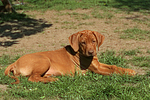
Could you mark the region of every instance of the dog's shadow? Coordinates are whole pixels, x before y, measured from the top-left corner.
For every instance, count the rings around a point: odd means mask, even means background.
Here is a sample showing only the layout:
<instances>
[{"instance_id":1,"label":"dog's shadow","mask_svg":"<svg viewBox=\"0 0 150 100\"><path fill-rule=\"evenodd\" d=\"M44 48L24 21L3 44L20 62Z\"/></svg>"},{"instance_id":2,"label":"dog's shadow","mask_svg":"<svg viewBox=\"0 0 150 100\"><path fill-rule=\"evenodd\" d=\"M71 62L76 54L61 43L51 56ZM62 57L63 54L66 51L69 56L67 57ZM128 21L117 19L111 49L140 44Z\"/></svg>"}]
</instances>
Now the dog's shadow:
<instances>
[{"instance_id":1,"label":"dog's shadow","mask_svg":"<svg viewBox=\"0 0 150 100\"><path fill-rule=\"evenodd\" d=\"M53 25L48 23L42 19L37 19L39 20L31 18L24 14L14 13L1 13L0 16L0 36L1 38L5 37L4 41L0 40L0 46L6 47L11 46L14 44L18 43L17 39L19 38L23 38L25 36L29 36L37 33L43 31L44 28L50 27Z\"/></svg>"}]
</instances>

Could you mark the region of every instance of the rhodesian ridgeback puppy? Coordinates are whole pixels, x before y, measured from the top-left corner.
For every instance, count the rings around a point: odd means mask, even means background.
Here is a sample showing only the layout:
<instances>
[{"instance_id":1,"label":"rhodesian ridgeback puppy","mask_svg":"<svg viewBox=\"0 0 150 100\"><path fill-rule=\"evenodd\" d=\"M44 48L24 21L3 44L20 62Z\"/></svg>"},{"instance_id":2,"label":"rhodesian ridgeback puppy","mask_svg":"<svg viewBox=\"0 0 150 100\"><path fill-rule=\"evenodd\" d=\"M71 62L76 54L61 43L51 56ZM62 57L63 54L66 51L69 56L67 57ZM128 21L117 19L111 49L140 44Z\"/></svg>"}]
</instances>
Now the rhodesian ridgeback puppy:
<instances>
[{"instance_id":1,"label":"rhodesian ridgeback puppy","mask_svg":"<svg viewBox=\"0 0 150 100\"><path fill-rule=\"evenodd\" d=\"M54 76L69 75L73 75L76 71L80 72L84 74L89 70L95 73L103 75L110 75L114 73L118 74L122 74L135 75L136 73L134 70L118 67L114 65L109 65L98 62L98 59L96 53L96 47L100 47L104 40L104 36L97 32L88 30L84 30L74 34L69 37L69 39L70 45L67 46L58 50L52 51L41 52L30 54L25 55L20 58L15 62L7 67L5 71L5 75L7 75L16 80L16 81L11 84L15 84L19 83L19 79L16 77L20 75L25 76L29 76L28 81L37 82L43 82L45 83L55 81L59 79L52 77ZM13 72L13 76L10 75L10 72Z\"/></svg>"}]
</instances>

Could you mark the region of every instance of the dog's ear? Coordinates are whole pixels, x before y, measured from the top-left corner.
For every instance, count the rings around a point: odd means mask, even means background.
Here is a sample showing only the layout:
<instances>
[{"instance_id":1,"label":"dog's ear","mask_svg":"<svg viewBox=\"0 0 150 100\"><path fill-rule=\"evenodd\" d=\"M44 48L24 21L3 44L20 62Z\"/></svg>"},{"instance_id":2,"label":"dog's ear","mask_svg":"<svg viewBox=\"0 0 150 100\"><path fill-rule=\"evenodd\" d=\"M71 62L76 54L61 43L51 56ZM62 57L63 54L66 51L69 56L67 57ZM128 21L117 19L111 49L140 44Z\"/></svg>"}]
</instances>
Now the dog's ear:
<instances>
[{"instance_id":1,"label":"dog's ear","mask_svg":"<svg viewBox=\"0 0 150 100\"><path fill-rule=\"evenodd\" d=\"M98 49L99 51L99 48L102 44L105 38L103 35L97 32L93 31L93 34L96 36Z\"/></svg>"},{"instance_id":2,"label":"dog's ear","mask_svg":"<svg viewBox=\"0 0 150 100\"><path fill-rule=\"evenodd\" d=\"M78 36L79 38L79 33L76 33L72 35L69 37L69 42L74 51L77 52L79 49L79 41Z\"/></svg>"}]
</instances>

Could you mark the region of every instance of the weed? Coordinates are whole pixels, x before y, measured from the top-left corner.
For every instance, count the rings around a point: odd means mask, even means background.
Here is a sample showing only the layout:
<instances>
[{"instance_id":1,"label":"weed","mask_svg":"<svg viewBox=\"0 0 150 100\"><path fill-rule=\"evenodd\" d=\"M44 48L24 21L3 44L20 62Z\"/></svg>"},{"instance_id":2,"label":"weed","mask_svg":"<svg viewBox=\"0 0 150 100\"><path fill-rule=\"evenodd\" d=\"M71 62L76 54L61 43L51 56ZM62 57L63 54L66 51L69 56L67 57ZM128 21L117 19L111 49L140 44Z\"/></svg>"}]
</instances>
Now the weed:
<instances>
[{"instance_id":1,"label":"weed","mask_svg":"<svg viewBox=\"0 0 150 100\"><path fill-rule=\"evenodd\" d=\"M85 20L90 18L90 16L86 14L84 14L74 12L70 13L67 12L67 13L63 15L70 15L68 16L72 17L77 20L82 20L80 19Z\"/></svg>"},{"instance_id":2,"label":"weed","mask_svg":"<svg viewBox=\"0 0 150 100\"><path fill-rule=\"evenodd\" d=\"M41 47L43 45L39 44L38 43L38 47Z\"/></svg>"},{"instance_id":3,"label":"weed","mask_svg":"<svg viewBox=\"0 0 150 100\"><path fill-rule=\"evenodd\" d=\"M59 23L58 19L57 21L56 19L55 23Z\"/></svg>"},{"instance_id":4,"label":"weed","mask_svg":"<svg viewBox=\"0 0 150 100\"><path fill-rule=\"evenodd\" d=\"M105 24L111 24L113 22L111 21L105 21Z\"/></svg>"},{"instance_id":5,"label":"weed","mask_svg":"<svg viewBox=\"0 0 150 100\"><path fill-rule=\"evenodd\" d=\"M146 52L150 54L150 50L146 50L148 51Z\"/></svg>"},{"instance_id":6,"label":"weed","mask_svg":"<svg viewBox=\"0 0 150 100\"><path fill-rule=\"evenodd\" d=\"M2 55L0 58L0 65L3 66L7 65L13 62L19 58L20 56L21 55L14 56L16 57L11 57L8 55Z\"/></svg>"},{"instance_id":7,"label":"weed","mask_svg":"<svg viewBox=\"0 0 150 100\"><path fill-rule=\"evenodd\" d=\"M147 57L143 56L139 57L135 56L131 59L130 58L130 62L134 65L141 67L150 67L150 63L149 65L150 60L150 56L145 56Z\"/></svg>"},{"instance_id":8,"label":"weed","mask_svg":"<svg viewBox=\"0 0 150 100\"><path fill-rule=\"evenodd\" d=\"M138 23L147 25L147 27L149 27L150 21L150 19L146 18L142 19L135 19L132 21L138 22Z\"/></svg>"},{"instance_id":9,"label":"weed","mask_svg":"<svg viewBox=\"0 0 150 100\"><path fill-rule=\"evenodd\" d=\"M136 50L130 50L126 51L124 50L122 51L123 55L128 56L138 55L137 54L137 53L141 53L141 50L140 52L137 48Z\"/></svg>"},{"instance_id":10,"label":"weed","mask_svg":"<svg viewBox=\"0 0 150 100\"><path fill-rule=\"evenodd\" d=\"M0 23L7 21L17 20L21 20L25 18L30 18L28 16L24 14L14 13L8 13L4 14L6 13L1 13L0 16Z\"/></svg>"},{"instance_id":11,"label":"weed","mask_svg":"<svg viewBox=\"0 0 150 100\"><path fill-rule=\"evenodd\" d=\"M102 13L94 12L92 14L94 18L99 18L100 19L104 18L103 14Z\"/></svg>"},{"instance_id":12,"label":"weed","mask_svg":"<svg viewBox=\"0 0 150 100\"><path fill-rule=\"evenodd\" d=\"M90 16L86 14L80 14L82 15L82 19L85 20L90 18Z\"/></svg>"},{"instance_id":13,"label":"weed","mask_svg":"<svg viewBox=\"0 0 150 100\"><path fill-rule=\"evenodd\" d=\"M150 41L150 31L138 29L139 28L131 28L133 29L128 29L123 31L124 33L120 35L120 38L124 39L128 39L141 40L146 40Z\"/></svg>"},{"instance_id":14,"label":"weed","mask_svg":"<svg viewBox=\"0 0 150 100\"><path fill-rule=\"evenodd\" d=\"M103 19L103 18L110 19L114 16L113 15L111 12L105 11L107 12L103 11L105 12L100 12L99 9L94 9L91 14L94 18Z\"/></svg>"},{"instance_id":15,"label":"weed","mask_svg":"<svg viewBox=\"0 0 150 100\"><path fill-rule=\"evenodd\" d=\"M150 24L146 25L149 27L150 27Z\"/></svg>"},{"instance_id":16,"label":"weed","mask_svg":"<svg viewBox=\"0 0 150 100\"><path fill-rule=\"evenodd\" d=\"M65 47L67 45L65 44L61 44L62 47Z\"/></svg>"},{"instance_id":17,"label":"weed","mask_svg":"<svg viewBox=\"0 0 150 100\"><path fill-rule=\"evenodd\" d=\"M66 25L61 27L63 29L77 29L77 26L71 25Z\"/></svg>"},{"instance_id":18,"label":"weed","mask_svg":"<svg viewBox=\"0 0 150 100\"><path fill-rule=\"evenodd\" d=\"M74 22L65 21L61 23L64 24L71 24L72 25L76 23Z\"/></svg>"},{"instance_id":19,"label":"weed","mask_svg":"<svg viewBox=\"0 0 150 100\"><path fill-rule=\"evenodd\" d=\"M87 23L88 22L80 22L78 25L78 26L83 25L94 25L95 22L91 22Z\"/></svg>"}]
</instances>

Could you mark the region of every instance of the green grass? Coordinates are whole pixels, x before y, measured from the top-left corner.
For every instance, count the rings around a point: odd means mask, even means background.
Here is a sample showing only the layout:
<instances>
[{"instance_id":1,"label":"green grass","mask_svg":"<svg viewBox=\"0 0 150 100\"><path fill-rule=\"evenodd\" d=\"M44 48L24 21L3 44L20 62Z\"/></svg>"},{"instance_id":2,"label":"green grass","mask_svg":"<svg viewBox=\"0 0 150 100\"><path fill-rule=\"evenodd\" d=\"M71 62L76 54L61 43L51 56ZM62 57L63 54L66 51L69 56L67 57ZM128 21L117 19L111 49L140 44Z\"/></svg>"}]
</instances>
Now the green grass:
<instances>
[{"instance_id":1,"label":"green grass","mask_svg":"<svg viewBox=\"0 0 150 100\"><path fill-rule=\"evenodd\" d=\"M124 50L119 53L119 54L124 57L127 56L131 57L127 60L128 64L129 64L139 67L145 67L150 68L150 63L149 65L150 59L150 55L149 57L147 54L150 54L149 53L149 51L145 52L148 53L145 55L147 55L148 56L139 55L144 53L142 52L138 49L133 49L135 50L126 50L128 51Z\"/></svg>"},{"instance_id":2,"label":"green grass","mask_svg":"<svg viewBox=\"0 0 150 100\"><path fill-rule=\"evenodd\" d=\"M59 13L56 14L60 16L67 15L68 15L73 18L79 21L80 20L85 20L90 18L90 16L84 13L79 13L75 12L69 13L70 12L64 13L59 12Z\"/></svg>"},{"instance_id":3,"label":"green grass","mask_svg":"<svg viewBox=\"0 0 150 100\"><path fill-rule=\"evenodd\" d=\"M150 50L147 50L147 53L150 54Z\"/></svg>"},{"instance_id":4,"label":"green grass","mask_svg":"<svg viewBox=\"0 0 150 100\"><path fill-rule=\"evenodd\" d=\"M21 55L14 56L16 57L11 57L8 55L2 55L0 58L0 65L3 66L10 64L17 60L20 56Z\"/></svg>"},{"instance_id":5,"label":"green grass","mask_svg":"<svg viewBox=\"0 0 150 100\"><path fill-rule=\"evenodd\" d=\"M21 78L21 83L17 85L9 85L9 89L3 94L1 95L5 95L5 98L5 99L16 98L22 98L30 100L33 99L38 99L38 100L43 98L46 99L80 99L78 100L85 99L99 99L100 97L105 100L108 99L116 99L114 100L121 99L125 100L130 99L141 99L145 100L150 98L149 92L148 91L150 90L148 78L141 76L136 77L120 76L114 75L110 77L111 76L105 76L94 74L88 73L88 75L86 76L80 76L76 75L75 77L69 77L67 76L59 78L60 80L56 82L46 84L40 83L36 83L26 82L28 81L24 78ZM8 95L9 93L9 97L7 95Z\"/></svg>"},{"instance_id":6,"label":"green grass","mask_svg":"<svg viewBox=\"0 0 150 100\"><path fill-rule=\"evenodd\" d=\"M136 18L132 20L138 23L139 24L143 24L148 26L146 27L150 27L150 19L148 18L138 19L140 18Z\"/></svg>"},{"instance_id":7,"label":"green grass","mask_svg":"<svg viewBox=\"0 0 150 100\"><path fill-rule=\"evenodd\" d=\"M123 31L123 32L120 36L121 39L128 39L141 40L145 40L150 41L150 31L144 30L137 28L130 28L132 29L127 29Z\"/></svg>"},{"instance_id":8,"label":"green grass","mask_svg":"<svg viewBox=\"0 0 150 100\"><path fill-rule=\"evenodd\" d=\"M28 4L24 6L20 6L15 8L18 9L33 9L33 10L37 9L35 10L40 9L48 9L59 10L63 10L67 9L72 10L79 8L84 9L88 9L96 6L103 5L105 4L103 3L99 3L99 0L89 0L91 1L87 0L46 0L48 1L35 0L29 1L31 0L25 0L23 1L28 3ZM103 0L104 2L107 0Z\"/></svg>"},{"instance_id":9,"label":"green grass","mask_svg":"<svg viewBox=\"0 0 150 100\"><path fill-rule=\"evenodd\" d=\"M121 55L116 56L115 57L116 53L115 51L108 51L101 53L99 57L98 55L99 61L100 62L111 65L116 65L122 67L128 67L125 65L127 65L126 61L128 61L121 56Z\"/></svg>"},{"instance_id":10,"label":"green grass","mask_svg":"<svg viewBox=\"0 0 150 100\"><path fill-rule=\"evenodd\" d=\"M139 53L143 53L137 49L134 50L130 50L126 51L126 50L121 51L122 54L126 56L133 56L138 54Z\"/></svg>"},{"instance_id":11,"label":"green grass","mask_svg":"<svg viewBox=\"0 0 150 100\"><path fill-rule=\"evenodd\" d=\"M108 100L106 99L113 100L134 100L132 99L146 100L150 99L150 93L149 95L150 87L149 73L146 74L148 75L137 75L133 77L128 76L124 75L123 76L117 75L108 76L104 76L97 74L89 72L88 72L86 76L78 75L77 74L73 77L67 76L58 77L59 81L46 84L40 82L38 83L29 82L26 77L21 77L19 78L21 82L20 84L14 85L9 84L14 81L14 80L8 77L9 76L4 76L4 71L7 65L15 61L18 57L11 57L8 55L3 55L0 59L0 63L3 67L0 70L0 84L7 84L9 85L7 90L3 92L0 92L0 96L3 96L4 99L26 99L28 100L35 99L39 100L44 99L48 100L49 99L69 99L69 100L73 99L77 99L81 100L85 99ZM100 62L118 66L123 67L128 67L127 64L132 63L125 59L124 56L128 56L124 53L120 55L116 56L116 52L114 51L107 51L101 53L98 56ZM141 57L133 56L131 53L132 61L135 62L143 62L148 63L150 59L148 55L148 57L139 58ZM137 66L141 65L137 63ZM132 50L135 51L137 50Z\"/></svg>"},{"instance_id":12,"label":"green grass","mask_svg":"<svg viewBox=\"0 0 150 100\"><path fill-rule=\"evenodd\" d=\"M9 21L18 20L18 21L29 18L30 17L24 14L14 13L9 13L3 14L5 13L0 13L0 23L7 21Z\"/></svg>"},{"instance_id":13,"label":"green grass","mask_svg":"<svg viewBox=\"0 0 150 100\"><path fill-rule=\"evenodd\" d=\"M85 25L94 25L95 22L80 22L78 25L78 26Z\"/></svg>"},{"instance_id":14,"label":"green grass","mask_svg":"<svg viewBox=\"0 0 150 100\"><path fill-rule=\"evenodd\" d=\"M70 25L65 25L60 27L62 28L60 29L77 29L77 26L73 25L72 26Z\"/></svg>"},{"instance_id":15,"label":"green grass","mask_svg":"<svg viewBox=\"0 0 150 100\"><path fill-rule=\"evenodd\" d=\"M121 9L122 10L133 11L137 11L150 10L149 6L148 6L150 3L150 1L148 0L140 0L132 1L132 2L129 0L110 0L110 3L112 3L111 6L117 8Z\"/></svg>"},{"instance_id":16,"label":"green grass","mask_svg":"<svg viewBox=\"0 0 150 100\"><path fill-rule=\"evenodd\" d=\"M79 8L82 9L98 8L99 10L99 8L104 10L108 9L107 10L112 8L116 8L121 10L129 12L132 11L138 11L143 13L144 14L149 14L150 10L149 5L150 5L150 1L148 0L140 0L132 1L132 2L129 0L48 0L44 1L38 0L24 0L25 5L14 6L15 9L18 10L41 10L45 11L49 9L50 10L57 10L57 11L69 9L67 10L74 10ZM101 17L101 14L98 14L94 16L98 17L96 16L100 15ZM112 15L107 14L111 17ZM1 1L0 4L1 5L2 5Z\"/></svg>"},{"instance_id":17,"label":"green grass","mask_svg":"<svg viewBox=\"0 0 150 100\"><path fill-rule=\"evenodd\" d=\"M93 17L93 18L104 19L102 18L111 19L113 17L114 17L112 13L108 11L100 12L99 9L94 9L91 14Z\"/></svg>"},{"instance_id":18,"label":"green grass","mask_svg":"<svg viewBox=\"0 0 150 100\"><path fill-rule=\"evenodd\" d=\"M76 23L72 21L70 21L72 22L68 21L65 21L60 24L71 24L72 25Z\"/></svg>"},{"instance_id":19,"label":"green grass","mask_svg":"<svg viewBox=\"0 0 150 100\"><path fill-rule=\"evenodd\" d=\"M146 67L150 68L150 62L149 64L150 60L150 56L146 56L136 57L137 56L134 57L130 60L133 65L141 67Z\"/></svg>"},{"instance_id":20,"label":"green grass","mask_svg":"<svg viewBox=\"0 0 150 100\"><path fill-rule=\"evenodd\" d=\"M140 0L132 1L132 2L129 0L48 0L44 1L38 0L25 0L23 1L27 4L25 5L15 6L16 9L35 9L33 10L42 9L40 10L45 9L61 10L70 9L68 10L73 10L79 8L83 9L96 8L98 7L103 8L109 7L113 8L111 7L117 8L122 10L131 11L138 11L145 12L145 10L150 10L149 6L150 4L149 0Z\"/></svg>"}]
</instances>

